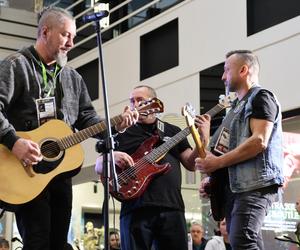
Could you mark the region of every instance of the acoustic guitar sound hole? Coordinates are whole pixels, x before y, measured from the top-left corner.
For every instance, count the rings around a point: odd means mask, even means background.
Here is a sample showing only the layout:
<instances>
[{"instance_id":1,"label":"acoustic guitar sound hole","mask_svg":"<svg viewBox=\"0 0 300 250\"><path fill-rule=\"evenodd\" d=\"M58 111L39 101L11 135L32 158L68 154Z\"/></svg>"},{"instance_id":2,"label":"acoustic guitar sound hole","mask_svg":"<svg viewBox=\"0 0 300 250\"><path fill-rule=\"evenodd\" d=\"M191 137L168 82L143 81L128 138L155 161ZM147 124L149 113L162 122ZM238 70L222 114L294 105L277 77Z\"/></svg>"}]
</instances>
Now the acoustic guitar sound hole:
<instances>
[{"instance_id":1,"label":"acoustic guitar sound hole","mask_svg":"<svg viewBox=\"0 0 300 250\"><path fill-rule=\"evenodd\" d=\"M58 157L61 152L61 151L57 142L52 140L47 140L49 141L44 141L42 145L41 146L41 152L43 156L49 159Z\"/></svg>"}]
</instances>

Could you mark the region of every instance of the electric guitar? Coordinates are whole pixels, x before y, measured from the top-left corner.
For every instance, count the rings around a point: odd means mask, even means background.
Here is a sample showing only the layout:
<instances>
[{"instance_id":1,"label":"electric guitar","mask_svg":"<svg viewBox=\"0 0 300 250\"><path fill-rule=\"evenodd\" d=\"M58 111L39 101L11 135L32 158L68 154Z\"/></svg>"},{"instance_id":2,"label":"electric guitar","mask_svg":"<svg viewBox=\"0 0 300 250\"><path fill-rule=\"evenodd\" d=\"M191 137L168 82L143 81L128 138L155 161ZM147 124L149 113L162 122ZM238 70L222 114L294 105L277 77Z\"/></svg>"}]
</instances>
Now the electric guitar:
<instances>
[{"instance_id":1,"label":"electric guitar","mask_svg":"<svg viewBox=\"0 0 300 250\"><path fill-rule=\"evenodd\" d=\"M215 221L222 221L225 215L225 208L224 206L225 202L224 185L224 181L227 176L227 168L223 168L215 171L209 174L209 183L206 184L204 188L206 193L209 195L211 208L211 213ZM203 145L198 132L194 124L194 111L191 106L187 105L184 111L187 123L190 128L192 136L195 142L198 153L201 158L205 158L206 156L205 149ZM234 97L228 96L227 98L228 100ZM209 113L211 115L209 110L208 114Z\"/></svg>"},{"instance_id":2,"label":"electric guitar","mask_svg":"<svg viewBox=\"0 0 300 250\"><path fill-rule=\"evenodd\" d=\"M111 195L118 200L122 202L128 200L135 199L141 196L153 178L170 170L171 166L169 163L161 164L156 163L163 158L166 153L174 147L191 133L190 127L187 127L156 148L153 148L155 144L159 141L159 136L153 136L148 139L137 149L135 153L131 155L135 164L124 169L117 168L117 185L120 189L117 191L113 191L113 184L111 179L109 182L109 187ZM217 105L207 112L212 117L228 106L227 97L223 97ZM188 115L187 109L185 106L182 110L182 114L186 116Z\"/></svg>"},{"instance_id":3,"label":"electric guitar","mask_svg":"<svg viewBox=\"0 0 300 250\"><path fill-rule=\"evenodd\" d=\"M50 120L38 128L28 132L17 132L18 136L38 143L43 157L43 160L36 165L24 167L20 161L15 156L12 152L3 145L0 145L0 201L10 204L23 204L33 199L42 192L49 182L56 176L60 175L73 176L79 172L84 159L84 151L79 143L106 130L106 122L104 121L74 133L67 124L60 120ZM145 115L163 112L163 104L157 97L147 101L141 102L137 109L140 115ZM112 127L122 121L122 116L118 115L110 119Z\"/></svg>"},{"instance_id":4,"label":"electric guitar","mask_svg":"<svg viewBox=\"0 0 300 250\"><path fill-rule=\"evenodd\" d=\"M222 221L225 216L225 208L224 203L225 205L224 181L227 177L227 168L223 168L215 171L209 174L209 181L205 186L204 188L206 193L208 194L210 199L211 213L215 221ZM235 100L236 96L234 95L228 95L227 97L228 107L230 107L231 103ZM197 146L197 142L195 140L196 144Z\"/></svg>"}]
</instances>

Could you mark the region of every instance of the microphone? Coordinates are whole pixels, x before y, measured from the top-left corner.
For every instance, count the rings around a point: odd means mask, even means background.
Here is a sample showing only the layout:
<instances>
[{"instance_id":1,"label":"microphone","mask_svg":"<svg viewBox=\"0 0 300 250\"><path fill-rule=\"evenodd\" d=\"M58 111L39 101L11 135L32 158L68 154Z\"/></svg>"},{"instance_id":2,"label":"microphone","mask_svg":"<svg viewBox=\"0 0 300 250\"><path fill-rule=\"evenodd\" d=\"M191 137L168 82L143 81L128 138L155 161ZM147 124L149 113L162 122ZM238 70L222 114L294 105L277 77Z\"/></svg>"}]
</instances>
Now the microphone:
<instances>
[{"instance_id":1,"label":"microphone","mask_svg":"<svg viewBox=\"0 0 300 250\"><path fill-rule=\"evenodd\" d=\"M106 10L102 10L104 11L101 11L91 14L86 15L82 17L83 22L87 23L88 22L101 20L103 18L108 16L109 14L110 13Z\"/></svg>"}]
</instances>

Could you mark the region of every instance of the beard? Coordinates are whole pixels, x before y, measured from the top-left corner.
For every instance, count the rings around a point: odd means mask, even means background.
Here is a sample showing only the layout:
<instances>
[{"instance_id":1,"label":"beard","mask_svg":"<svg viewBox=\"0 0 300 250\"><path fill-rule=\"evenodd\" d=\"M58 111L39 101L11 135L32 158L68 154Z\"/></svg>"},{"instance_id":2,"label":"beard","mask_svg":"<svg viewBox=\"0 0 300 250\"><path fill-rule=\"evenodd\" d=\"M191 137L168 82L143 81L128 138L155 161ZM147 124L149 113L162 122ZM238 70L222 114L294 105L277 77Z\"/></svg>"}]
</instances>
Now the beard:
<instances>
[{"instance_id":1,"label":"beard","mask_svg":"<svg viewBox=\"0 0 300 250\"><path fill-rule=\"evenodd\" d=\"M228 91L231 92L235 92L236 90L237 89L233 86L228 86Z\"/></svg>"},{"instance_id":2,"label":"beard","mask_svg":"<svg viewBox=\"0 0 300 250\"><path fill-rule=\"evenodd\" d=\"M58 53L55 58L56 61L58 65L61 65L59 66L64 67L67 63L68 60L67 55L66 55L62 53Z\"/></svg>"},{"instance_id":3,"label":"beard","mask_svg":"<svg viewBox=\"0 0 300 250\"><path fill-rule=\"evenodd\" d=\"M237 85L236 82L232 81L228 82L225 83L227 92L236 92L238 88L237 89Z\"/></svg>"}]
</instances>

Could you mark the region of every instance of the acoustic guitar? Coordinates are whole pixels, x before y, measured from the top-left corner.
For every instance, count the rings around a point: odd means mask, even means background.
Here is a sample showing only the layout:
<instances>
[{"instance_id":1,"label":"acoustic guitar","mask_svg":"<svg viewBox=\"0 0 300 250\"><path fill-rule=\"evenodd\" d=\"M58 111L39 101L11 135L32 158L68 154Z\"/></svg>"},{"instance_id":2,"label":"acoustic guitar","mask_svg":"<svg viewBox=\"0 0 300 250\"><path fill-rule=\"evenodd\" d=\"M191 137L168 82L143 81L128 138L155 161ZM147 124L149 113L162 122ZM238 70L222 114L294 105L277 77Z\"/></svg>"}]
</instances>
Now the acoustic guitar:
<instances>
[{"instance_id":1,"label":"acoustic guitar","mask_svg":"<svg viewBox=\"0 0 300 250\"><path fill-rule=\"evenodd\" d=\"M79 172L84 159L84 151L79 143L106 130L106 125L105 120L99 123L74 133L70 127L62 121L58 120L50 120L38 128L28 132L17 132L18 136L38 143L44 160L35 165L28 167L24 167L20 161L15 156L12 152L3 145L0 145L0 201L10 204L22 204L28 202L33 199L42 192L49 182L55 177L59 175L67 175L72 176ZM147 101L141 102L137 109L140 115L145 115L163 112L163 104L157 97ZM122 121L122 116L118 115L110 119L112 127Z\"/></svg>"},{"instance_id":2,"label":"acoustic guitar","mask_svg":"<svg viewBox=\"0 0 300 250\"><path fill-rule=\"evenodd\" d=\"M123 169L117 167L117 185L119 190L114 192L112 180L109 183L110 194L119 201L124 201L138 198L142 195L147 187L151 182L151 180L159 175L166 173L171 167L170 163L158 164L159 160L163 158L166 153L174 147L191 133L190 127L187 127L156 148L153 148L159 140L159 136L155 135L146 140L131 156L133 158L135 165L127 168ZM216 106L207 112L212 117L228 106L228 97L223 97ZM182 107L182 114L185 116L189 116L191 112L186 112L191 109L186 107ZM194 118L188 118L190 121Z\"/></svg>"}]
</instances>

